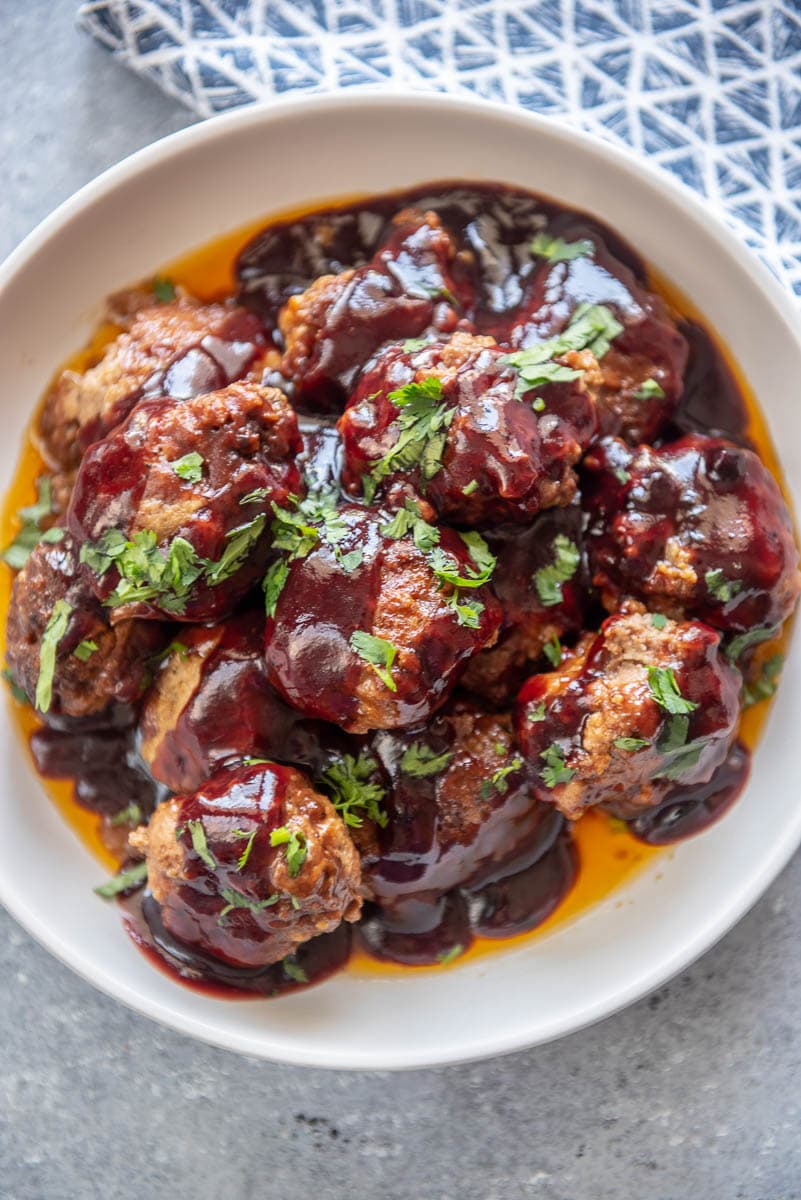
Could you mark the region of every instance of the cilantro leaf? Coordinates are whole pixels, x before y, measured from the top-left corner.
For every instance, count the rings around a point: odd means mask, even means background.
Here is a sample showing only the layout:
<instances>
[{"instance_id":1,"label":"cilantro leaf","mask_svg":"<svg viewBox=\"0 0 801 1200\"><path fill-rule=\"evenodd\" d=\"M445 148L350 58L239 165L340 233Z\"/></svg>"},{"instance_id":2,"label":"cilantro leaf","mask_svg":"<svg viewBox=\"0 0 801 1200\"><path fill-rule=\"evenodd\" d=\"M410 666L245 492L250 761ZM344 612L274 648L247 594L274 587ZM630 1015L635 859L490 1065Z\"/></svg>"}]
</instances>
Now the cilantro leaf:
<instances>
[{"instance_id":1,"label":"cilantro leaf","mask_svg":"<svg viewBox=\"0 0 801 1200\"><path fill-rule=\"evenodd\" d=\"M613 744L615 747L624 751L634 752L651 744L649 740L635 737L619 737L614 740Z\"/></svg>"},{"instance_id":2,"label":"cilantro leaf","mask_svg":"<svg viewBox=\"0 0 801 1200\"><path fill-rule=\"evenodd\" d=\"M55 604L43 634L40 647L40 663L35 696L35 706L41 713L45 713L50 709L58 645L65 634L73 608L65 599L58 599Z\"/></svg>"},{"instance_id":3,"label":"cilantro leaf","mask_svg":"<svg viewBox=\"0 0 801 1200\"><path fill-rule=\"evenodd\" d=\"M390 393L388 399L400 410L397 418L398 436L392 448L375 463L370 474L377 483L395 470L406 470L419 466L424 480L431 479L441 468L447 433L456 411L442 402L443 386L439 378L432 376L417 382L412 382Z\"/></svg>"},{"instance_id":4,"label":"cilantro leaf","mask_svg":"<svg viewBox=\"0 0 801 1200\"><path fill-rule=\"evenodd\" d=\"M217 866L215 859L208 847L205 830L201 820L197 819L188 821L186 827L190 834L193 850L210 871L215 871Z\"/></svg>"},{"instance_id":5,"label":"cilantro leaf","mask_svg":"<svg viewBox=\"0 0 801 1200\"><path fill-rule=\"evenodd\" d=\"M776 691L784 661L784 655L780 653L775 653L762 663L760 675L755 679L745 684L743 690L743 701L745 706L749 707L772 696Z\"/></svg>"},{"instance_id":6,"label":"cilantro leaf","mask_svg":"<svg viewBox=\"0 0 801 1200\"><path fill-rule=\"evenodd\" d=\"M237 862L237 868L240 872L245 868L250 856L255 838L258 832L258 826L251 831L236 829L231 830L231 834L234 838L241 839L247 839L245 847Z\"/></svg>"},{"instance_id":7,"label":"cilantro leaf","mask_svg":"<svg viewBox=\"0 0 801 1200\"><path fill-rule=\"evenodd\" d=\"M55 526L42 533L41 522L53 512L51 479L47 476L41 476L37 481L37 500L32 504L19 509L16 515L22 526L11 542L2 552L0 556L4 562L13 569L18 570L24 566L36 545L41 541L52 543L59 541L65 536L65 530Z\"/></svg>"},{"instance_id":8,"label":"cilantro leaf","mask_svg":"<svg viewBox=\"0 0 801 1200\"><path fill-rule=\"evenodd\" d=\"M561 664L563 655L563 649L558 635L554 635L543 647L543 652L546 657L554 669L558 668Z\"/></svg>"},{"instance_id":9,"label":"cilantro leaf","mask_svg":"<svg viewBox=\"0 0 801 1200\"><path fill-rule=\"evenodd\" d=\"M617 467L613 469L613 473L620 484L624 485L630 481L631 477L630 473L622 467Z\"/></svg>"},{"instance_id":10,"label":"cilantro leaf","mask_svg":"<svg viewBox=\"0 0 801 1200\"><path fill-rule=\"evenodd\" d=\"M583 239L570 243L559 237L552 237L543 231L537 234L533 240L530 249L533 254L553 262L571 261L580 257L592 257L594 253L594 245L592 241Z\"/></svg>"},{"instance_id":11,"label":"cilantro leaf","mask_svg":"<svg viewBox=\"0 0 801 1200\"><path fill-rule=\"evenodd\" d=\"M270 617L274 617L281 593L287 581L290 571L290 565L283 559L278 559L269 568L261 584L264 592L266 613Z\"/></svg>"},{"instance_id":12,"label":"cilantro leaf","mask_svg":"<svg viewBox=\"0 0 801 1200\"><path fill-rule=\"evenodd\" d=\"M365 816L383 828L388 824L388 815L380 806L386 795L384 787L374 779L378 764L369 754L363 753L357 757L347 754L331 763L322 774L321 781L335 808L347 826L355 828L361 827Z\"/></svg>"},{"instance_id":13,"label":"cilantro leaf","mask_svg":"<svg viewBox=\"0 0 801 1200\"><path fill-rule=\"evenodd\" d=\"M393 692L397 692L397 686L392 676L392 667L399 650L390 642L372 635L364 631L354 631L350 638L350 646L360 657L370 665L387 688Z\"/></svg>"},{"instance_id":14,"label":"cilantro leaf","mask_svg":"<svg viewBox=\"0 0 801 1200\"><path fill-rule=\"evenodd\" d=\"M131 802L124 808L116 813L109 821L110 826L115 827L126 825L134 827L142 823L144 815L139 804L135 802Z\"/></svg>"},{"instance_id":15,"label":"cilantro leaf","mask_svg":"<svg viewBox=\"0 0 801 1200\"><path fill-rule=\"evenodd\" d=\"M527 716L526 720L530 724L538 723L544 721L546 718L546 705L544 700L541 700Z\"/></svg>"},{"instance_id":16,"label":"cilantro leaf","mask_svg":"<svg viewBox=\"0 0 801 1200\"><path fill-rule=\"evenodd\" d=\"M219 913L218 924L234 909L246 909L255 914L275 905L280 899L279 893L274 893L263 900L255 900L232 888L221 888L220 897L227 902Z\"/></svg>"},{"instance_id":17,"label":"cilantro leaf","mask_svg":"<svg viewBox=\"0 0 801 1200\"><path fill-rule=\"evenodd\" d=\"M202 468L205 460L199 453L194 451L187 454L171 463L172 468L175 474L179 476L182 480L192 483L196 483L200 481L202 477Z\"/></svg>"},{"instance_id":18,"label":"cilantro leaf","mask_svg":"<svg viewBox=\"0 0 801 1200\"><path fill-rule=\"evenodd\" d=\"M142 861L120 872L103 884L92 889L96 894L104 898L111 898L125 891L141 886L146 882L148 873L147 863Z\"/></svg>"},{"instance_id":19,"label":"cilantro leaf","mask_svg":"<svg viewBox=\"0 0 801 1200\"><path fill-rule=\"evenodd\" d=\"M654 628L661 630L667 625L667 617L660 613L651 613L651 623Z\"/></svg>"},{"instance_id":20,"label":"cilantro leaf","mask_svg":"<svg viewBox=\"0 0 801 1200\"><path fill-rule=\"evenodd\" d=\"M404 773L413 777L421 778L440 773L446 769L453 756L453 752L447 750L438 754L432 748L422 741L418 741L411 744L405 751L400 761L400 768Z\"/></svg>"},{"instance_id":21,"label":"cilantro leaf","mask_svg":"<svg viewBox=\"0 0 801 1200\"><path fill-rule=\"evenodd\" d=\"M160 276L155 276L151 285L152 290L157 300L161 303L168 303L176 300L176 289L174 284L170 279Z\"/></svg>"},{"instance_id":22,"label":"cilantro leaf","mask_svg":"<svg viewBox=\"0 0 801 1200\"><path fill-rule=\"evenodd\" d=\"M670 714L687 714L698 708L698 703L685 699L681 694L672 668L667 668L648 666L648 682L652 697L657 705Z\"/></svg>"},{"instance_id":23,"label":"cilantro leaf","mask_svg":"<svg viewBox=\"0 0 801 1200\"><path fill-rule=\"evenodd\" d=\"M405 340L402 344L403 351L407 353L415 353L425 348L429 343L427 339L423 338L411 338Z\"/></svg>"},{"instance_id":24,"label":"cilantro leaf","mask_svg":"<svg viewBox=\"0 0 801 1200\"><path fill-rule=\"evenodd\" d=\"M565 757L564 750L555 742L540 753L540 758L544 760L545 766L541 770L543 781L546 787L550 789L570 781L576 773L576 769L567 767L565 763Z\"/></svg>"},{"instance_id":25,"label":"cilantro leaf","mask_svg":"<svg viewBox=\"0 0 801 1200\"><path fill-rule=\"evenodd\" d=\"M301 831L283 826L272 831L270 837L271 846L276 847L285 845L287 867L290 877L297 877L306 859L308 851L306 837Z\"/></svg>"},{"instance_id":26,"label":"cilantro leaf","mask_svg":"<svg viewBox=\"0 0 801 1200\"><path fill-rule=\"evenodd\" d=\"M467 498L478 490L479 485L477 480L473 479L466 485L462 489L462 494Z\"/></svg>"},{"instance_id":27,"label":"cilantro leaf","mask_svg":"<svg viewBox=\"0 0 801 1200\"><path fill-rule=\"evenodd\" d=\"M516 394L520 397L530 389L548 383L570 381L583 373L553 361L559 356L571 351L589 349L598 360L605 355L614 339L624 330L622 325L607 306L583 303L577 307L565 329L561 333L542 342L502 357L500 362L517 370L519 378Z\"/></svg>"},{"instance_id":28,"label":"cilantro leaf","mask_svg":"<svg viewBox=\"0 0 801 1200\"><path fill-rule=\"evenodd\" d=\"M742 591L743 585L742 580L732 579L727 579L722 569L718 568L706 572L704 577L707 588L713 597L725 604L729 602Z\"/></svg>"},{"instance_id":29,"label":"cilantro leaf","mask_svg":"<svg viewBox=\"0 0 801 1200\"><path fill-rule=\"evenodd\" d=\"M285 975L293 982L302 984L308 982L308 976L304 969L295 961L293 957L285 957L282 961L282 968Z\"/></svg>"},{"instance_id":30,"label":"cilantro leaf","mask_svg":"<svg viewBox=\"0 0 801 1200\"><path fill-rule=\"evenodd\" d=\"M493 774L489 780L485 780L480 789L480 795L482 799L487 799L493 789L501 795L505 795L509 790L508 776L519 770L523 767L523 759L519 756L515 756L510 762L498 768Z\"/></svg>"},{"instance_id":31,"label":"cilantro leaf","mask_svg":"<svg viewBox=\"0 0 801 1200\"><path fill-rule=\"evenodd\" d=\"M14 700L20 703L27 704L28 698L27 694L24 690L17 682L10 668L6 667L2 670L2 676L6 681L10 691Z\"/></svg>"},{"instance_id":32,"label":"cilantro leaf","mask_svg":"<svg viewBox=\"0 0 801 1200\"><path fill-rule=\"evenodd\" d=\"M450 964L463 954L465 947L461 944L456 944L447 950L440 952L437 956L437 960L440 966L446 966Z\"/></svg>"},{"instance_id":33,"label":"cilantro leaf","mask_svg":"<svg viewBox=\"0 0 801 1200\"><path fill-rule=\"evenodd\" d=\"M580 564L580 553L576 544L563 534L558 534L553 541L554 558L553 563L536 571L534 575L534 580L540 600L544 606L549 607L562 603L563 599L562 585L572 579Z\"/></svg>"},{"instance_id":34,"label":"cilantro leaf","mask_svg":"<svg viewBox=\"0 0 801 1200\"><path fill-rule=\"evenodd\" d=\"M726 650L726 655L730 662L735 663L746 650L771 639L778 633L778 626L772 627L753 627L749 630L734 637L729 644Z\"/></svg>"}]
</instances>

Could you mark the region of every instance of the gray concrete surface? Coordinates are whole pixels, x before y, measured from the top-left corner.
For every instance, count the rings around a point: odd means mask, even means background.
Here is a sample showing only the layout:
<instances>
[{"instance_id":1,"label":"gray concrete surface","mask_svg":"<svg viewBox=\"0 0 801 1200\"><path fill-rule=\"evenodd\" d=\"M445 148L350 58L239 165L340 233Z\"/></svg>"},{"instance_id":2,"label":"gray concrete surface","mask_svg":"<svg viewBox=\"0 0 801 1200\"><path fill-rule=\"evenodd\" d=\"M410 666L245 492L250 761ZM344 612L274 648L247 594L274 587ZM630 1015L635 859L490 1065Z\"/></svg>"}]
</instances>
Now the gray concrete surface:
<instances>
[{"instance_id":1,"label":"gray concrete surface","mask_svg":"<svg viewBox=\"0 0 801 1200\"><path fill-rule=\"evenodd\" d=\"M397 1200L630 1200L790 1200L801 1197L801 1004L801 911L801 861L795 861L746 920L700 962L662 991L601 1025L545 1048L477 1065L400 1076L310 1072L236 1057L169 1033L92 990L38 947L9 917L0 912L0 1196L6 1200L126 1200L130 1197L254 1200L281 1196ZM4 254L64 197L107 165L191 119L180 107L129 75L73 28L74 0L0 0L4 84L0 94L0 253Z\"/></svg>"}]
</instances>

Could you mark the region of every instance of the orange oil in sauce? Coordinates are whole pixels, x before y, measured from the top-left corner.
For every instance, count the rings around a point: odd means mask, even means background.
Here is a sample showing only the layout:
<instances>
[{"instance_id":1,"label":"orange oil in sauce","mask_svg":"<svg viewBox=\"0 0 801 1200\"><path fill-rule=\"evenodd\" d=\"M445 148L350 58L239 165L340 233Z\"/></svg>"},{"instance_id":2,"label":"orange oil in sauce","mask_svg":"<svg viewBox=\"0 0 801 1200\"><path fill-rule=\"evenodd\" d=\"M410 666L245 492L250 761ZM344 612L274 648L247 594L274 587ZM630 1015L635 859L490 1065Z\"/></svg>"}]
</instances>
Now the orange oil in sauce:
<instances>
[{"instance_id":1,"label":"orange oil in sauce","mask_svg":"<svg viewBox=\"0 0 801 1200\"><path fill-rule=\"evenodd\" d=\"M624 827L598 812L589 811L574 827L573 837L579 861L576 883L552 915L533 931L500 940L477 937L469 950L457 960L460 965L549 933L610 896L655 859L672 855L672 848L651 846L635 839ZM186 288L201 301L209 302L229 296L235 289L234 267L240 250L269 222L307 215L312 210L308 206L259 220L208 243L162 267L157 273ZM35 480L46 467L36 444L34 416L25 438L15 473L0 510L0 544L7 546L19 528L16 512L36 499ZM72 780L39 779L69 827L100 863L109 874L120 865L100 836L101 818L74 803ZM743 395L749 415L748 432L760 456L788 497L777 456L755 397L732 354L712 333ZM69 358L61 367L81 372L97 362L118 331L114 325L104 324L95 332L87 345ZM649 268L648 285L666 299L676 313L708 327L703 317L688 298L664 276ZM443 969L402 965L378 961L356 947L346 970L360 975L399 974L414 970ZM739 736L749 750L755 750L772 701L764 701L744 711ZM5 624L14 573L4 564L0 564L0 651L5 652ZM40 722L31 708L8 698L20 735L26 743ZM759 658L786 649L792 622L787 622L781 637L759 649ZM336 200L337 205L356 202L361 196ZM330 203L320 202L313 209L330 208Z\"/></svg>"}]
</instances>

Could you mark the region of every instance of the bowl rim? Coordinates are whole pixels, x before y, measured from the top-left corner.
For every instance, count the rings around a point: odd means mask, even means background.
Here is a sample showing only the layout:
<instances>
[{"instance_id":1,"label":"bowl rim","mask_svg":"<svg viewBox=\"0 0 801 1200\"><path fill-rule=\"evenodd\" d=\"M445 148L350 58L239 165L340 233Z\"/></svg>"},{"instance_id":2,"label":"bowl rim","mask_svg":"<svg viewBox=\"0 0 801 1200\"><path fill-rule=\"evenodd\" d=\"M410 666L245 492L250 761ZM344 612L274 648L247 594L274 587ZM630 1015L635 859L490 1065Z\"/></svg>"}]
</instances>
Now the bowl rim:
<instances>
[{"instance_id":1,"label":"bowl rim","mask_svg":"<svg viewBox=\"0 0 801 1200\"><path fill-rule=\"evenodd\" d=\"M224 138L229 130L245 130L295 115L311 117L319 110L351 110L369 102L388 104L420 117L433 107L464 114L478 112L561 141L569 152L577 143L601 158L618 174L634 176L659 187L681 213L681 219L700 227L705 237L714 240L726 256L746 260L754 285L801 355L801 339L796 301L755 254L700 195L626 146L615 144L562 120L480 98L366 85L331 93L280 97L206 119L161 138L113 164L66 199L24 238L0 266L0 293L25 270L28 263L70 219L149 168L169 159L173 153ZM333 1046L326 1054L300 1046L270 1046L252 1034L209 1026L205 1021L177 1011L122 980L85 955L68 951L48 926L0 877L0 902L21 925L54 956L100 990L138 1012L178 1032L230 1050L301 1066L362 1070L411 1069L468 1062L512 1052L545 1043L587 1027L627 1007L687 968L739 922L783 869L801 843L801 805L783 833L744 884L711 910L689 938L655 968L633 974L627 986L613 995L587 1004L580 1014L554 1018L528 1037L505 1036L503 1030L488 1032L470 1048L444 1048L436 1056L386 1055L373 1051L359 1060Z\"/></svg>"}]
</instances>

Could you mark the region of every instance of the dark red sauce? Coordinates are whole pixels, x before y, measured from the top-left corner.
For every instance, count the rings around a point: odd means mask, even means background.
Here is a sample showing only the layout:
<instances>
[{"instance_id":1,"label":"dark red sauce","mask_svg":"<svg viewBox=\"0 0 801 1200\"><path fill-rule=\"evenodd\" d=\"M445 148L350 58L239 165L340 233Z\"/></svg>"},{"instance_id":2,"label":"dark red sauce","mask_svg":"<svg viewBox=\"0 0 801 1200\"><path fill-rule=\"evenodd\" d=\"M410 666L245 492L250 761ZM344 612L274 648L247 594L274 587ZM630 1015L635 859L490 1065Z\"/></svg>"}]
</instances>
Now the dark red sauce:
<instances>
[{"instance_id":1,"label":"dark red sauce","mask_svg":"<svg viewBox=\"0 0 801 1200\"><path fill-rule=\"evenodd\" d=\"M685 387L663 436L667 440L687 431L713 432L746 442L747 414L742 393L708 331L691 321L679 324L686 345L666 321L661 302L647 306L644 263L619 235L592 217L514 188L478 185L431 185L266 226L243 250L236 265L237 301L245 308L219 336L192 348L125 404L125 414L144 396L192 397L238 377L268 342L284 349L277 318L282 305L321 276L356 269L352 293L382 297L382 319L343 327L332 318L313 349L315 366L301 391L275 372L266 380L284 388L301 412L304 451L299 461L310 488L326 489L340 479L343 446L328 417L307 415L339 409L357 374L353 364L385 341L463 330L495 336L512 348L561 330L575 301L609 304L623 320L646 309L646 349L658 364L667 397ZM293 564L273 621L268 622L266 668L256 645L258 625L244 603L209 660L196 705L182 715L181 759L162 766L167 775L191 774L260 754L306 768L315 784L335 755L371 750L389 792L390 822L363 857L373 895L356 930L358 942L377 959L416 965L447 961L480 937L502 939L537 927L557 908L574 883L578 866L569 823L548 805L531 803L531 776L522 768L478 834L454 845L442 836L431 784L420 780L408 795L396 767L401 747L423 731L437 745L438 717L399 735L349 736L331 722L347 726L361 663L349 646L350 634L368 626L386 548L377 512L354 504L345 517L364 559L350 575L331 574L331 554L325 547ZM350 925L307 942L293 956L292 978L282 963L265 968L235 966L181 941L167 928L161 908L148 890L121 899L130 936L154 962L187 983L218 996L277 995L322 980L346 964L352 948ZM39 729L30 738L36 766L48 778L73 778L76 802L108 817L135 803L147 814L169 793L146 770L129 727ZM481 528L502 563L496 586L509 627L540 613L530 577L540 563L540 539L565 533L581 544L581 509L577 506L553 509L521 528L494 520ZM629 822L633 836L654 846L673 842L705 829L735 801L747 779L750 753L738 742L708 784L671 788L657 806ZM598 256L559 264L536 279L530 241L547 225L550 235L596 240ZM451 625L438 631L427 650L425 689L445 691L455 658L470 649L465 633ZM584 561L553 613L569 638L599 613ZM431 229L396 225L386 254L391 218L406 207L436 212L457 243L457 254L450 260ZM114 457L111 448L103 479L113 478L119 504L130 507L140 484L138 463ZM465 550L454 531L443 530L443 545L465 566ZM417 697L402 697L408 722L421 719ZM477 465L467 461L457 483L462 494ZM288 706L314 691L315 705L300 712ZM489 599L485 619L501 620ZM554 734L534 727L545 745ZM325 669L317 648L326 643Z\"/></svg>"}]
</instances>

